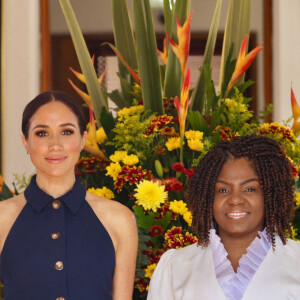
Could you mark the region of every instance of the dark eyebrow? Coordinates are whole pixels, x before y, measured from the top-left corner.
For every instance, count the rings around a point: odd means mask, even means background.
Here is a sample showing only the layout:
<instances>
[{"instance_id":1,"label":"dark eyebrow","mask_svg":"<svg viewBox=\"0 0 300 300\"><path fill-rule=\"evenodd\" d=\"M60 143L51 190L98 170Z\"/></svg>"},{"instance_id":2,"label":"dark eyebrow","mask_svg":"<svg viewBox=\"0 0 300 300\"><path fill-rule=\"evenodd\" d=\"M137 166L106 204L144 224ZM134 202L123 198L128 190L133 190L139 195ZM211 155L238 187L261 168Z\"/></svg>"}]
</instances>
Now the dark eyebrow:
<instances>
[{"instance_id":1,"label":"dark eyebrow","mask_svg":"<svg viewBox=\"0 0 300 300\"><path fill-rule=\"evenodd\" d=\"M258 182L260 181L256 178L252 178L248 179L240 183L240 187L241 186L247 183L254 181ZM227 182L222 180L217 180L216 183L222 183L228 185L229 185L231 184Z\"/></svg>"},{"instance_id":2,"label":"dark eyebrow","mask_svg":"<svg viewBox=\"0 0 300 300\"><path fill-rule=\"evenodd\" d=\"M39 124L37 125L33 128L33 130L37 128L50 128L48 127L50 126L46 125ZM60 127L64 127L68 126L77 127L72 123L65 123L60 125L58 126Z\"/></svg>"}]
</instances>

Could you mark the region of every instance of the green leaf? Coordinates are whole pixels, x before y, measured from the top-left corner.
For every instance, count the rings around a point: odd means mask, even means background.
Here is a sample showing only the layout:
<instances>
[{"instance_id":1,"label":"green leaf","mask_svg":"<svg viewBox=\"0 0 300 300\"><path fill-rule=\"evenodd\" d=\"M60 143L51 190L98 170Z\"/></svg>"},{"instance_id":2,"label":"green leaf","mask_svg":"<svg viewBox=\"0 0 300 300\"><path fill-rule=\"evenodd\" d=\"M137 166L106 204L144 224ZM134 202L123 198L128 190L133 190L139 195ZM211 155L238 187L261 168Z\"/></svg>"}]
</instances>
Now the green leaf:
<instances>
[{"instance_id":1,"label":"green leaf","mask_svg":"<svg viewBox=\"0 0 300 300\"><path fill-rule=\"evenodd\" d=\"M216 5L214 14L210 28L207 42L204 55L203 66L207 65L211 66L212 58L214 53L217 36L219 24L221 9L222 4L222 0L218 0ZM201 69L199 77L191 98L190 110L198 110L201 112L203 111L204 101L204 93L205 87L204 89L205 82L204 75L202 69Z\"/></svg>"},{"instance_id":2,"label":"green leaf","mask_svg":"<svg viewBox=\"0 0 300 300\"><path fill-rule=\"evenodd\" d=\"M221 116L225 107L224 103L223 105L221 105L217 110L216 109L212 115L211 120L209 131L209 134L211 134L214 129L219 125L221 120Z\"/></svg>"},{"instance_id":3,"label":"green leaf","mask_svg":"<svg viewBox=\"0 0 300 300\"><path fill-rule=\"evenodd\" d=\"M203 132L206 134L209 130L208 125L206 121L203 117L199 111L189 111L187 114L187 120L191 126L193 130L198 130Z\"/></svg>"},{"instance_id":4,"label":"green leaf","mask_svg":"<svg viewBox=\"0 0 300 300\"><path fill-rule=\"evenodd\" d=\"M111 130L115 127L116 123L115 118L113 117L111 112L109 112L104 108L103 107L101 114L101 123L105 132L106 133L109 140L112 140L113 131Z\"/></svg>"},{"instance_id":5,"label":"green leaf","mask_svg":"<svg viewBox=\"0 0 300 300\"><path fill-rule=\"evenodd\" d=\"M92 63L90 55L85 42L77 20L69 0L59 0L60 4L68 26L72 39L76 52L82 71L85 77L87 89L93 105L96 120L100 125L100 115L103 107L108 108L107 102L103 94L100 86L98 80L94 67Z\"/></svg>"},{"instance_id":6,"label":"green leaf","mask_svg":"<svg viewBox=\"0 0 300 300\"><path fill-rule=\"evenodd\" d=\"M128 11L126 0L112 0L113 31L114 35L115 45L118 50L122 54L126 61L133 70L136 70L138 66L137 63L137 58L136 47L132 27ZM128 72L119 58L118 59L118 64L120 77L124 80L121 80L121 86L123 97L123 99L127 102L125 106L129 106L131 104L132 96L127 90L125 81L132 83L132 80L130 76L128 76L129 72Z\"/></svg>"},{"instance_id":7,"label":"green leaf","mask_svg":"<svg viewBox=\"0 0 300 300\"><path fill-rule=\"evenodd\" d=\"M164 20L166 29L169 35L170 36L171 36L172 26L173 17L173 13L171 9L171 4L172 6L171 0L164 0Z\"/></svg>"},{"instance_id":8,"label":"green leaf","mask_svg":"<svg viewBox=\"0 0 300 300\"><path fill-rule=\"evenodd\" d=\"M250 28L251 1L252 0L230 0L225 29L222 51L221 65L220 76L219 87L222 87L224 78L224 70L227 58L229 54L231 46L233 46L232 58L233 60L237 58L242 41L246 34L249 34Z\"/></svg>"},{"instance_id":9,"label":"green leaf","mask_svg":"<svg viewBox=\"0 0 300 300\"><path fill-rule=\"evenodd\" d=\"M13 194L5 183L3 183L2 190L2 192L0 194L0 201L3 200L9 199L10 198L14 196Z\"/></svg>"},{"instance_id":10,"label":"green leaf","mask_svg":"<svg viewBox=\"0 0 300 300\"><path fill-rule=\"evenodd\" d=\"M119 90L114 90L110 93L108 93L109 98L116 104L118 108L123 109L121 108L127 107L127 102L124 98L122 94L121 94Z\"/></svg>"},{"instance_id":11,"label":"green leaf","mask_svg":"<svg viewBox=\"0 0 300 300\"><path fill-rule=\"evenodd\" d=\"M159 220L156 220L155 218L157 214L154 212L152 212L146 215L145 214L142 207L141 206L137 206L133 208L137 216L138 222L138 226L144 229L148 229L152 226L154 225L158 225L162 226L164 230L166 229L170 221L172 213L171 212L167 212L166 216L163 218Z\"/></svg>"},{"instance_id":12,"label":"green leaf","mask_svg":"<svg viewBox=\"0 0 300 300\"><path fill-rule=\"evenodd\" d=\"M144 8L141 0L133 0L133 11L135 28L137 49L138 64L140 73L143 98L145 109L160 114L164 114L160 74L157 51L157 46L150 4L149 0L144 0Z\"/></svg>"}]
</instances>

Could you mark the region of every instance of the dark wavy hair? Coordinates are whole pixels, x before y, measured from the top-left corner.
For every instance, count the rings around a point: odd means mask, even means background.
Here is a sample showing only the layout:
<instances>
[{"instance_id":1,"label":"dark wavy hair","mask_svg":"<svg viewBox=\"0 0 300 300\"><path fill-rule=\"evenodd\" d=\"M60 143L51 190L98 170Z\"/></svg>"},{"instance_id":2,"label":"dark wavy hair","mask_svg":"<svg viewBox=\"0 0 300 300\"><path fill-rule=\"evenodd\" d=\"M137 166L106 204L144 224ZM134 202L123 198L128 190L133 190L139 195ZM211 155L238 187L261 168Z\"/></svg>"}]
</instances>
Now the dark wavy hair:
<instances>
[{"instance_id":1,"label":"dark wavy hair","mask_svg":"<svg viewBox=\"0 0 300 300\"><path fill-rule=\"evenodd\" d=\"M246 136L237 137L230 141L222 141L215 145L200 161L191 179L186 195L188 202L188 206L193 215L193 221L192 225L200 246L206 247L209 242L209 232L213 218L213 204L216 180L225 162L232 158L247 158L258 176L263 193L265 212L265 226L268 237L275 248L275 231L285 245L287 234L291 235L291 227L290 223L294 213L294 207L293 200L294 196L291 163L278 143L272 139L261 136L254 136L250 135Z\"/></svg>"},{"instance_id":2,"label":"dark wavy hair","mask_svg":"<svg viewBox=\"0 0 300 300\"><path fill-rule=\"evenodd\" d=\"M32 117L40 107L50 102L58 101L64 104L70 108L77 118L80 132L82 136L86 128L87 123L84 116L80 105L74 98L67 94L61 91L55 90L51 90L42 93L38 95L32 100L27 104L23 112L22 123L22 132L27 140L28 136L28 132L30 125L30 121Z\"/></svg>"}]
</instances>

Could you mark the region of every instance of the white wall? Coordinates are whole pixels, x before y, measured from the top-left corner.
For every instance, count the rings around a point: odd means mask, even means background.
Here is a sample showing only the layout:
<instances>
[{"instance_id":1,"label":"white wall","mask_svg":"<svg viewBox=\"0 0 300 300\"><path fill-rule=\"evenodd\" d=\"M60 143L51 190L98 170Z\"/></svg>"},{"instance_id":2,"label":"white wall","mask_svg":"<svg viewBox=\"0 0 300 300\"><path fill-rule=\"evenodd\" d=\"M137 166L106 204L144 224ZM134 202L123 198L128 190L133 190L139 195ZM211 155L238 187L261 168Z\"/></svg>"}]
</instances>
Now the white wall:
<instances>
[{"instance_id":1,"label":"white wall","mask_svg":"<svg viewBox=\"0 0 300 300\"><path fill-rule=\"evenodd\" d=\"M273 66L274 90L273 94L274 108L274 119L278 121L286 120L292 116L290 100L290 90L292 84L296 99L300 105L300 39L299 35L300 27L300 0L294 0L285 1L281 0L274 0L273 13L274 24L273 35Z\"/></svg>"},{"instance_id":2,"label":"white wall","mask_svg":"<svg viewBox=\"0 0 300 300\"><path fill-rule=\"evenodd\" d=\"M21 142L21 122L22 112L25 106L35 95L39 93L40 85L40 73L39 14L39 1L35 0L2 0L2 15L3 19L2 26L2 65L2 117L1 131L2 139L2 157L3 175L6 182L10 185L13 180L12 173L27 174L31 174L34 169L25 151Z\"/></svg>"}]
</instances>

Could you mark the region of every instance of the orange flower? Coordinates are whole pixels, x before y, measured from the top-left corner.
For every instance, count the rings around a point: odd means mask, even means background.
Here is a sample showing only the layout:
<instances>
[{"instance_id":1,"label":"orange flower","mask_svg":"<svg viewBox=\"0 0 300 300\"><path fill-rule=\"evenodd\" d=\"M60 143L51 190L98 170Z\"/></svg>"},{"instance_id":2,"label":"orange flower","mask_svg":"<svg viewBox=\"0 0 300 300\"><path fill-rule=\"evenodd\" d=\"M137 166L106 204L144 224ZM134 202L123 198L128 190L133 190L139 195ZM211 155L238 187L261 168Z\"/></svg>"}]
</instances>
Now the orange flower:
<instances>
[{"instance_id":1,"label":"orange flower","mask_svg":"<svg viewBox=\"0 0 300 300\"><path fill-rule=\"evenodd\" d=\"M88 94L79 89L72 81L71 79L68 79L69 82L74 89L77 93L87 104L93 108L91 98ZM74 74L81 82L86 83L86 82L85 78L83 74L76 71L72 68L70 66L70 69ZM99 85L101 85L103 78L105 74L105 69L102 74L98 77L98 81ZM93 64L94 64L94 55L91 59Z\"/></svg>"},{"instance_id":2,"label":"orange flower","mask_svg":"<svg viewBox=\"0 0 300 300\"><path fill-rule=\"evenodd\" d=\"M179 119L180 131L180 135L183 136L184 134L185 128L185 124L188 107L189 97L189 91L190 79L191 75L190 74L190 70L188 69L186 74L181 93L181 97L179 102L177 95L174 100L174 106L176 107Z\"/></svg>"},{"instance_id":3,"label":"orange flower","mask_svg":"<svg viewBox=\"0 0 300 300\"><path fill-rule=\"evenodd\" d=\"M227 88L227 91L229 91L246 71L249 67L259 52L263 49L262 45L263 43L259 44L256 48L246 55L246 50L248 35L246 35L243 40L241 46L239 54L236 63L235 69Z\"/></svg>"},{"instance_id":4,"label":"orange flower","mask_svg":"<svg viewBox=\"0 0 300 300\"><path fill-rule=\"evenodd\" d=\"M292 128L293 131L296 132L300 131L300 109L295 97L292 87L291 89L291 103L293 115L294 121Z\"/></svg>"},{"instance_id":5,"label":"orange flower","mask_svg":"<svg viewBox=\"0 0 300 300\"><path fill-rule=\"evenodd\" d=\"M157 50L158 54L162 61L166 66L168 57L167 45L166 38L164 38L163 47L163 52L159 50Z\"/></svg>"},{"instance_id":6,"label":"orange flower","mask_svg":"<svg viewBox=\"0 0 300 300\"><path fill-rule=\"evenodd\" d=\"M167 36L170 42L172 48L175 54L179 60L181 65L181 70L182 76L184 76L186 71L188 56L189 56L190 38L190 27L192 14L193 12L192 11L186 20L183 26L182 27L180 23L177 15L177 30L178 44L175 43L169 36L167 32L166 33Z\"/></svg>"},{"instance_id":7,"label":"orange flower","mask_svg":"<svg viewBox=\"0 0 300 300\"><path fill-rule=\"evenodd\" d=\"M90 117L90 125L87 136L87 140L85 145L84 150L104 160L107 160L105 156L101 150L99 148L97 142L96 131L96 127L92 109L90 105L89 107Z\"/></svg>"}]
</instances>

